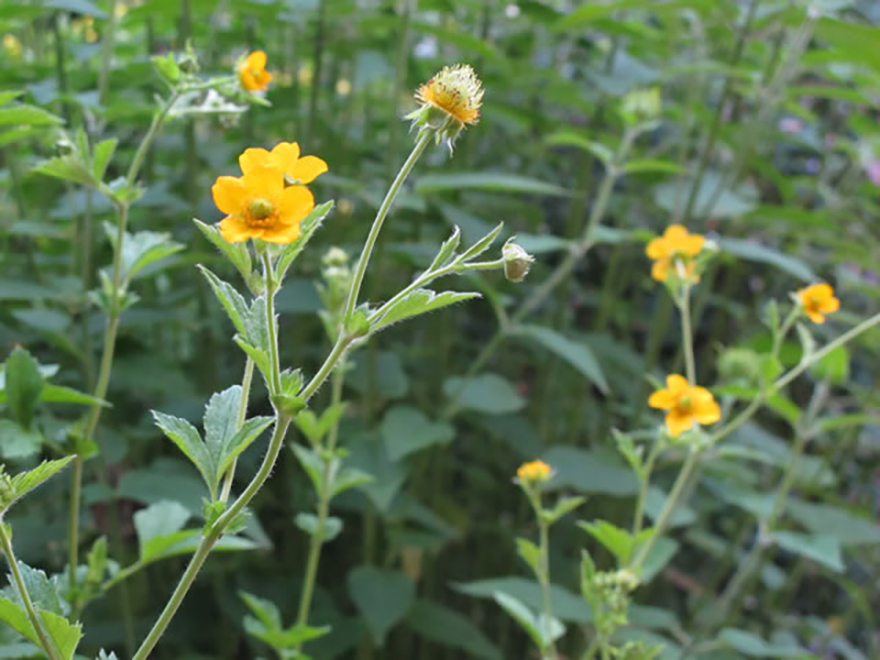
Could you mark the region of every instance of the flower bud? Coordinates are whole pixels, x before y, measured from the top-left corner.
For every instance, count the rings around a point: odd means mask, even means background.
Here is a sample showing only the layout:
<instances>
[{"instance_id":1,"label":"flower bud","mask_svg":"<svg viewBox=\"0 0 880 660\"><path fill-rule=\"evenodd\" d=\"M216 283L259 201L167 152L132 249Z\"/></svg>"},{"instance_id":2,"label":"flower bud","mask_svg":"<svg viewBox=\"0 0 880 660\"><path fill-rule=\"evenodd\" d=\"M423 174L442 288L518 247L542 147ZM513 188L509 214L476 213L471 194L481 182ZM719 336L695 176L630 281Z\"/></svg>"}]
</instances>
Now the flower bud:
<instances>
[{"instance_id":1,"label":"flower bud","mask_svg":"<svg viewBox=\"0 0 880 660\"><path fill-rule=\"evenodd\" d=\"M522 282L528 273L532 263L536 260L534 257L526 252L523 248L510 240L502 247L502 256L504 260L504 272L507 280L517 283Z\"/></svg>"},{"instance_id":2,"label":"flower bud","mask_svg":"<svg viewBox=\"0 0 880 660\"><path fill-rule=\"evenodd\" d=\"M653 87L646 90L634 90L627 94L623 100L621 110L621 114L626 122L630 124L637 124L644 121L650 121L658 118L662 110L662 102L659 88Z\"/></svg>"}]
</instances>

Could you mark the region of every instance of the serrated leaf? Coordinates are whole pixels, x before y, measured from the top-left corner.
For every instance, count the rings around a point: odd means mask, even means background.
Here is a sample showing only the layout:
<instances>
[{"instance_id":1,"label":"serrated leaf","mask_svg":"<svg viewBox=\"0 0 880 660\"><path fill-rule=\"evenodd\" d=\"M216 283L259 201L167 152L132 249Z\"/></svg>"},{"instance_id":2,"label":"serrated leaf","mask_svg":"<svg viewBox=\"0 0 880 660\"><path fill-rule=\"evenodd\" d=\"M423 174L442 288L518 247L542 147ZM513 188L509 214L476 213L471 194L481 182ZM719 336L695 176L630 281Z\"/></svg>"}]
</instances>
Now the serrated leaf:
<instances>
[{"instance_id":1,"label":"serrated leaf","mask_svg":"<svg viewBox=\"0 0 880 660\"><path fill-rule=\"evenodd\" d=\"M232 285L222 280L209 270L201 265L196 266L207 280L213 291L223 307L238 333L245 336L244 320L249 313L249 308L245 300Z\"/></svg>"},{"instance_id":2,"label":"serrated leaf","mask_svg":"<svg viewBox=\"0 0 880 660\"><path fill-rule=\"evenodd\" d=\"M617 558L619 565L627 565L636 547L654 532L646 529L637 539L628 531L620 528L605 520L597 520L592 522L577 522L578 526L587 532L597 540Z\"/></svg>"},{"instance_id":3,"label":"serrated leaf","mask_svg":"<svg viewBox=\"0 0 880 660\"><path fill-rule=\"evenodd\" d=\"M0 621L2 621L26 638L35 644L41 646L40 640L36 633L24 608L8 598L4 597L0 597Z\"/></svg>"},{"instance_id":4,"label":"serrated leaf","mask_svg":"<svg viewBox=\"0 0 880 660\"><path fill-rule=\"evenodd\" d=\"M216 498L216 493L213 489L214 477L215 472L211 457L197 430L188 421L156 411L152 411L153 416L156 424L177 446L190 460L200 473L211 491L212 500Z\"/></svg>"},{"instance_id":5,"label":"serrated leaf","mask_svg":"<svg viewBox=\"0 0 880 660\"><path fill-rule=\"evenodd\" d=\"M461 238L461 231L456 224L450 237L442 244L440 249L428 269L430 271L443 267L449 262L460 242Z\"/></svg>"},{"instance_id":6,"label":"serrated leaf","mask_svg":"<svg viewBox=\"0 0 880 660\"><path fill-rule=\"evenodd\" d=\"M197 219L192 219L197 227L207 239L225 255L236 269L240 272L246 283L250 287L253 274L253 269L251 257L246 242L236 243L229 243L223 238L219 228L202 222Z\"/></svg>"},{"instance_id":7,"label":"serrated leaf","mask_svg":"<svg viewBox=\"0 0 880 660\"><path fill-rule=\"evenodd\" d=\"M522 538L517 538L516 542L518 554L535 573L539 572L540 556L540 549L535 543L528 539Z\"/></svg>"},{"instance_id":8,"label":"serrated leaf","mask_svg":"<svg viewBox=\"0 0 880 660\"><path fill-rule=\"evenodd\" d=\"M59 615L63 615L62 601L59 595L57 583L49 578L44 571L32 567L19 560L18 564L24 587L35 607L39 610ZM10 586L17 599L23 604L23 599L16 582L10 574Z\"/></svg>"},{"instance_id":9,"label":"serrated leaf","mask_svg":"<svg viewBox=\"0 0 880 660\"><path fill-rule=\"evenodd\" d=\"M331 200L314 208L300 223L300 235L296 240L286 246L281 254L276 265L276 273L280 281L284 278L289 268L305 247L314 234L321 226L323 222L334 206L335 202Z\"/></svg>"},{"instance_id":10,"label":"serrated leaf","mask_svg":"<svg viewBox=\"0 0 880 660\"><path fill-rule=\"evenodd\" d=\"M73 153L43 161L34 168L33 172L95 188L99 183L95 178L87 163L80 158L78 154Z\"/></svg>"},{"instance_id":11,"label":"serrated leaf","mask_svg":"<svg viewBox=\"0 0 880 660\"><path fill-rule=\"evenodd\" d=\"M170 234L150 231L144 231L133 234L126 232L123 238L122 254L121 258L123 278L129 280L136 278L147 267L182 250L185 246L170 240ZM116 228L105 222L105 230L113 246L114 250L118 249L117 242L118 235Z\"/></svg>"},{"instance_id":12,"label":"serrated leaf","mask_svg":"<svg viewBox=\"0 0 880 660\"><path fill-rule=\"evenodd\" d=\"M467 300L481 297L481 293L471 292L459 292L447 291L439 294L431 290L419 288L411 292L391 307L387 311L381 318L371 321L371 331L376 332L405 319L410 318Z\"/></svg>"},{"instance_id":13,"label":"serrated leaf","mask_svg":"<svg viewBox=\"0 0 880 660\"><path fill-rule=\"evenodd\" d=\"M276 418L269 416L262 416L249 419L243 424L241 429L231 438L219 463L218 472L218 482L229 468L234 460L245 450L268 428L273 424Z\"/></svg>"},{"instance_id":14,"label":"serrated leaf","mask_svg":"<svg viewBox=\"0 0 880 660\"><path fill-rule=\"evenodd\" d=\"M477 241L458 257L458 261L463 262L469 261L483 254L492 244L504 228L504 222L497 225L489 232Z\"/></svg>"},{"instance_id":15,"label":"serrated leaf","mask_svg":"<svg viewBox=\"0 0 880 660\"><path fill-rule=\"evenodd\" d=\"M5 505L0 513L1 514L10 508L13 503L41 485L62 469L75 458L73 456L69 456L62 459L44 462L31 470L16 475L10 479L10 487L12 491L12 499L8 501L3 500Z\"/></svg>"},{"instance_id":16,"label":"serrated leaf","mask_svg":"<svg viewBox=\"0 0 880 660\"><path fill-rule=\"evenodd\" d=\"M55 643L56 647L61 655L62 660L72 660L79 642L82 636L82 629L81 624L72 624L64 617L54 613L41 610L39 613L46 631Z\"/></svg>"}]
</instances>

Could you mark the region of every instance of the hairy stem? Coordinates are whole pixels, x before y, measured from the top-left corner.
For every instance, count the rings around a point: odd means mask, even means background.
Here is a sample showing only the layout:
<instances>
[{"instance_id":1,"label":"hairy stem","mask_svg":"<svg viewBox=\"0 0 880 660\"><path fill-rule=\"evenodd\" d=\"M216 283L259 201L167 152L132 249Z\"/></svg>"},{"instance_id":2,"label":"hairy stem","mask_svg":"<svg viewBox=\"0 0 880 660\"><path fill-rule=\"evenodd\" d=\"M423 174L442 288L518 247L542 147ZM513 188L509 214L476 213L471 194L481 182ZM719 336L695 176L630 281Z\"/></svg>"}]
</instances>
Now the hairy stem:
<instances>
[{"instance_id":1,"label":"hairy stem","mask_svg":"<svg viewBox=\"0 0 880 660\"><path fill-rule=\"evenodd\" d=\"M45 630L28 591L13 551L12 542L5 523L0 519L0 541L14 580L30 620L43 649L51 660L59 660L59 656L53 641L49 637Z\"/></svg>"}]
</instances>

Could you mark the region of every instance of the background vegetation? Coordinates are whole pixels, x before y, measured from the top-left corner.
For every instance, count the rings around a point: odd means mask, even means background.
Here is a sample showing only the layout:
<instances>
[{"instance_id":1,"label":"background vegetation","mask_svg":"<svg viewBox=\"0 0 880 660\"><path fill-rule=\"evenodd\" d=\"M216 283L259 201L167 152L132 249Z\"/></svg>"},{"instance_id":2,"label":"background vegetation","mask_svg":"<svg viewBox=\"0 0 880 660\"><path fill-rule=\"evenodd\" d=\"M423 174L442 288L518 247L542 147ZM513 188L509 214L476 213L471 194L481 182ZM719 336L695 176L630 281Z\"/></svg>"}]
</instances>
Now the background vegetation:
<instances>
[{"instance_id":1,"label":"background vegetation","mask_svg":"<svg viewBox=\"0 0 880 660\"><path fill-rule=\"evenodd\" d=\"M123 314L105 409L96 438L100 453L83 464L82 555L102 536L121 567L138 560L152 520L198 527L205 493L198 475L153 423L151 409L198 421L209 394L241 381L244 356L229 340L233 329L194 265L204 264L233 282L235 275L190 220L219 221L209 190L216 176L235 173L235 159L244 148L294 140L331 167L312 187L318 200L337 204L279 293L283 361L313 373L330 346L319 317L322 256L333 245L357 254L382 195L412 144L403 115L415 107L411 92L444 64L471 62L487 88L482 120L460 138L452 159L442 148L427 152L390 218L364 288L373 301L392 295L428 264L454 224L469 245L499 222L538 258L526 283L515 287L492 275L467 277L485 297L391 329L354 354L342 397L349 402L338 433L354 464L375 478L333 502L340 534L325 545L311 621L332 626L334 633L305 647L314 658L533 658L529 640L492 598L499 591L540 610L540 590L517 552L516 537L537 535L528 500L512 482L518 464L540 456L557 471L549 490L589 498L551 529L552 610L568 627L559 656L579 658L589 642L590 609L580 596L579 553L587 548L599 568L614 568L613 554L575 522L600 519L629 528L640 482L615 448L614 428L644 440L662 420L647 404L651 380L683 370L679 322L671 297L651 277L644 243L675 221L716 241L720 249L693 295L698 380L729 406L747 396L755 355L772 345L765 306L814 281L833 282L843 310L812 330L821 345L879 310L877 264L880 204L880 5L870 0L620 0L587 3L484 0L235 0L28 0L0 3L0 89L25 93L0 105L0 354L23 345L39 360L50 383L93 392L105 316L89 296L113 255L101 223L114 217L110 203L98 193L32 171L83 127L91 141L119 140L105 180L123 176L150 122L159 85L150 57L195 47L203 73L226 74L248 50L265 49L274 80L263 105L233 117L201 97L166 126L146 155L140 179L148 191L130 210L131 231L168 232L184 249L144 269L132 288L141 299ZM811 657L878 658L879 420L876 375L880 335L875 331L833 354L718 447L696 480L618 636L664 644L663 658ZM154 657L268 658L241 592L275 603L285 624L295 621L309 540L293 521L316 506L311 485L292 452L286 451L249 517L241 550L212 556ZM152 562L85 608L80 652L93 658L101 647L127 658L169 597L186 557ZM70 474L54 478L8 515L18 558L53 575L65 572ZM8 402L0 428L0 453L10 473L62 454L84 408L43 399L31 422ZM663 104L655 123L618 159L627 131L622 98L644 88L657 88ZM674 448L660 455L643 506L656 519L684 456ZM706 617L746 558L753 570L719 622ZM9 629L0 626L0 655L15 658L37 653ZM266 439L242 454L235 490L256 471ZM783 365L797 365L805 339L794 334L779 349ZM751 551L770 515L779 534L755 556ZM254 382L252 413L272 413L261 382ZM798 442L807 454L788 472Z\"/></svg>"}]
</instances>

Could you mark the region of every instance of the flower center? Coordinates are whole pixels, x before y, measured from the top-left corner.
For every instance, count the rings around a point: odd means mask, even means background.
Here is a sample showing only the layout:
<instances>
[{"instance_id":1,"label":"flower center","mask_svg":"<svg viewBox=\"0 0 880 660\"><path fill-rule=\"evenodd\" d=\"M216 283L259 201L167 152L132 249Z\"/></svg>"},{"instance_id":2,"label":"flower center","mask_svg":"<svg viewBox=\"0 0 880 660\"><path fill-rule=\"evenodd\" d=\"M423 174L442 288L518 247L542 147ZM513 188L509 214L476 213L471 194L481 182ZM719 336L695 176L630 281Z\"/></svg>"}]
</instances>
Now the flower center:
<instances>
[{"instance_id":1,"label":"flower center","mask_svg":"<svg viewBox=\"0 0 880 660\"><path fill-rule=\"evenodd\" d=\"M273 203L265 198L252 198L247 205L247 209L248 219L255 224L260 225L266 224L267 220L271 218L275 210Z\"/></svg>"},{"instance_id":2,"label":"flower center","mask_svg":"<svg viewBox=\"0 0 880 660\"><path fill-rule=\"evenodd\" d=\"M678 400L677 407L680 412L685 414L689 414L692 410L692 401L690 396L683 396Z\"/></svg>"}]
</instances>

